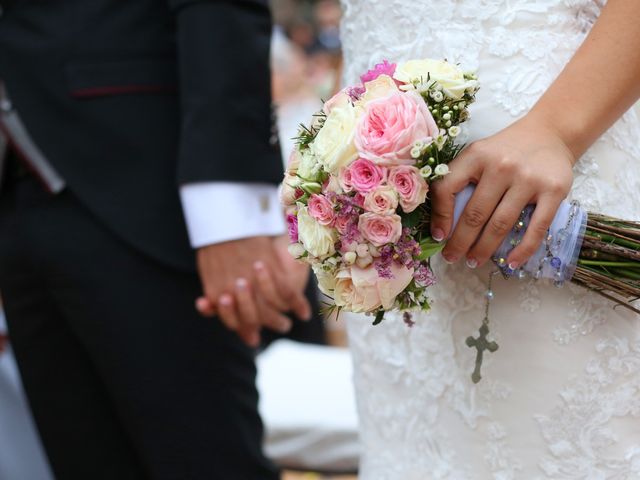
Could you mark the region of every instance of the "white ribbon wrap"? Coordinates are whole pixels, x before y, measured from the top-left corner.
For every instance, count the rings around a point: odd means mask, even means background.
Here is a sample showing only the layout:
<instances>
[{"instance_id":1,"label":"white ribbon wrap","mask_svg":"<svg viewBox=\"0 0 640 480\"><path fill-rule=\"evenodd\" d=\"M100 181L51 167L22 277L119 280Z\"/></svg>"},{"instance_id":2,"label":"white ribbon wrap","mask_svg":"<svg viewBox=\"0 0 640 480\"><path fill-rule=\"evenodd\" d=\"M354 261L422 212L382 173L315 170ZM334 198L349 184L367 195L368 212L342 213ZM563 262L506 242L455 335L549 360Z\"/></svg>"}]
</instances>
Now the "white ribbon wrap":
<instances>
[{"instance_id":1,"label":"white ribbon wrap","mask_svg":"<svg viewBox=\"0 0 640 480\"><path fill-rule=\"evenodd\" d=\"M586 211L580 207L565 200L560 206L549 229L550 241L544 241L533 256L521 267L527 274L536 278L549 278L561 283L570 280L575 270L586 227L587 217ZM464 209L471 197L475 189L475 185L470 185L457 194L454 211L454 229L457 224ZM514 246L510 243L515 234L512 230L495 253L495 258L506 258ZM553 266L551 260L554 257L560 260L560 267ZM530 208L524 224L528 225L533 209Z\"/></svg>"}]
</instances>

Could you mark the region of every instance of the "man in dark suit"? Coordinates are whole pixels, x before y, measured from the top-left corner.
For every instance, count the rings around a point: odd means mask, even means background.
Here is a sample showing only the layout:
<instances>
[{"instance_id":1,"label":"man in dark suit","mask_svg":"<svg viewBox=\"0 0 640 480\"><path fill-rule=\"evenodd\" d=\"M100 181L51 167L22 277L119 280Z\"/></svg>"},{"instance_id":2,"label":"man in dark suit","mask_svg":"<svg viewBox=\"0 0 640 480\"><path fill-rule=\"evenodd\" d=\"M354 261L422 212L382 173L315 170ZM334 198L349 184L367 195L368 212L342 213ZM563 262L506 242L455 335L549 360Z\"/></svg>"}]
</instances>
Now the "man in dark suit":
<instances>
[{"instance_id":1,"label":"man in dark suit","mask_svg":"<svg viewBox=\"0 0 640 480\"><path fill-rule=\"evenodd\" d=\"M299 285L276 267L283 250L273 238L284 231L274 187L281 178L278 151L272 126L268 61L271 24L265 0L0 0L0 137L3 180L0 195L0 284L13 344L35 419L57 478L62 480L195 479L275 479L278 475L262 454L252 349L244 344L257 345L261 324L286 329L281 313L290 307L302 316L310 314ZM193 302L204 291L209 308L221 308L238 320L236 327L244 342L217 322L205 320L194 311ZM287 305L264 296L253 273L257 261L267 266ZM230 307L219 298L250 298L260 307L259 318L248 318L238 302Z\"/></svg>"}]
</instances>

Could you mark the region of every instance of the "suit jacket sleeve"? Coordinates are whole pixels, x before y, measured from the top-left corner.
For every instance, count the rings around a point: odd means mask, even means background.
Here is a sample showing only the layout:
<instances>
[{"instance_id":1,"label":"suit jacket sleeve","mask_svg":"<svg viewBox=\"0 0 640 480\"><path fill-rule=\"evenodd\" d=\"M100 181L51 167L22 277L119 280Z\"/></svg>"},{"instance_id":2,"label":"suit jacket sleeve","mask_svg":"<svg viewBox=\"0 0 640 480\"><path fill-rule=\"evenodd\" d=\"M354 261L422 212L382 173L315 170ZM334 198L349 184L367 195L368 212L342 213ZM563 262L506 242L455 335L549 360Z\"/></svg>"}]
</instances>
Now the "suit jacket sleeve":
<instances>
[{"instance_id":1,"label":"suit jacket sleeve","mask_svg":"<svg viewBox=\"0 0 640 480\"><path fill-rule=\"evenodd\" d=\"M176 18L181 102L181 135L178 166L178 180L180 184L209 181L276 184L282 179L282 164L272 117L269 57L271 34L271 19L266 0L168 0Z\"/></svg>"}]
</instances>

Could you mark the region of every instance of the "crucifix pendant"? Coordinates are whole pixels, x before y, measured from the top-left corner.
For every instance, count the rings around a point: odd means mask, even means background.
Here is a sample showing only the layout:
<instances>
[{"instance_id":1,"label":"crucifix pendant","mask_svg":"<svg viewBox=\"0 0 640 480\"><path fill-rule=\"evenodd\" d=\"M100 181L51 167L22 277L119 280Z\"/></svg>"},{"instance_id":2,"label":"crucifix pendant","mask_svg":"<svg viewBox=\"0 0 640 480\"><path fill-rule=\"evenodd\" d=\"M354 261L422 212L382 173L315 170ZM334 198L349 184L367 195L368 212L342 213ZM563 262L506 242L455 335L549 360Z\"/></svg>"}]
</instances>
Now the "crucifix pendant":
<instances>
[{"instance_id":1,"label":"crucifix pendant","mask_svg":"<svg viewBox=\"0 0 640 480\"><path fill-rule=\"evenodd\" d=\"M467 347L476 348L477 352L474 372L473 372L471 377L473 382L477 384L482 378L481 373L484 351L488 351L492 353L498 350L499 346L495 341L490 341L486 338L489 333L488 318L485 318L482 325L479 330L479 335L477 339L470 335L466 340Z\"/></svg>"}]
</instances>

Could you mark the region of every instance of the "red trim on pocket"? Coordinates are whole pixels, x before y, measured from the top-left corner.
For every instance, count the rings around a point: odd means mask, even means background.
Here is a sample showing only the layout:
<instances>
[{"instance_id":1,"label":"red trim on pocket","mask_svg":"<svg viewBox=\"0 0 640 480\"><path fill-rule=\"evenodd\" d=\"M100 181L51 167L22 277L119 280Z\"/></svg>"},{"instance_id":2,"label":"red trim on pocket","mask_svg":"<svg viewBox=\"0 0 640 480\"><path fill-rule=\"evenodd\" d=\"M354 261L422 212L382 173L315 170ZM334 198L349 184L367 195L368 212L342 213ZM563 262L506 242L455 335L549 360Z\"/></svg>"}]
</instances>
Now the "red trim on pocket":
<instances>
[{"instance_id":1,"label":"red trim on pocket","mask_svg":"<svg viewBox=\"0 0 640 480\"><path fill-rule=\"evenodd\" d=\"M75 98L84 98L99 97L115 95L142 93L174 93L177 91L177 87L173 85L123 85L121 86L112 86L85 88L75 90L71 92L71 96Z\"/></svg>"}]
</instances>

